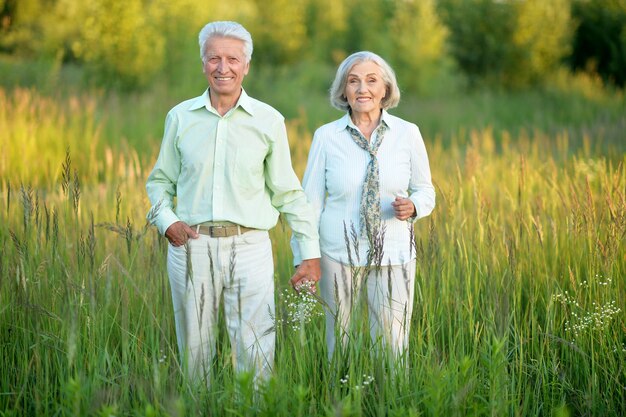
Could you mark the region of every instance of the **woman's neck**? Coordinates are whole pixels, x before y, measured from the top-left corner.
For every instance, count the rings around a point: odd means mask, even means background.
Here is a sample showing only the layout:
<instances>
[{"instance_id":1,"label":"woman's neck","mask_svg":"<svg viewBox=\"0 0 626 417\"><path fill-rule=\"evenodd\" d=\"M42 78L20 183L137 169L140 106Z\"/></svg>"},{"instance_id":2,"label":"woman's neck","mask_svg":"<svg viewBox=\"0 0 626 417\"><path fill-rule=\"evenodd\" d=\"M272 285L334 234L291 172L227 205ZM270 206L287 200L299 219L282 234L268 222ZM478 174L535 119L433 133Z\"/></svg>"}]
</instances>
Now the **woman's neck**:
<instances>
[{"instance_id":1,"label":"woman's neck","mask_svg":"<svg viewBox=\"0 0 626 417\"><path fill-rule=\"evenodd\" d=\"M365 137L365 138L369 140L373 132L379 124L382 116L382 111L378 110L378 111L364 113L356 112L351 112L350 116L353 123Z\"/></svg>"}]
</instances>

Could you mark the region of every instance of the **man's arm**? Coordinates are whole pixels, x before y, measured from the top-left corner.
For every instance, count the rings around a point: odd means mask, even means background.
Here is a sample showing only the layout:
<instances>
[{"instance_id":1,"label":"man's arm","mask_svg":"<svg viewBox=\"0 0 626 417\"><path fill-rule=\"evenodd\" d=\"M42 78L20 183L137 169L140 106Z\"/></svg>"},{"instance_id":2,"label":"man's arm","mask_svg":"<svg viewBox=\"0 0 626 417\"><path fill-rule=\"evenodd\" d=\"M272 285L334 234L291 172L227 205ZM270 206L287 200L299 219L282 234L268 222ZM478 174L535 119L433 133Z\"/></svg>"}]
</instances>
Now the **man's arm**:
<instances>
[{"instance_id":1,"label":"man's arm","mask_svg":"<svg viewBox=\"0 0 626 417\"><path fill-rule=\"evenodd\" d=\"M321 275L319 263L320 256L318 227L316 215L312 207L309 203L297 177L292 167L285 124L283 120L279 120L274 127L272 148L265 161L265 181L271 193L272 205L283 214L292 231L299 248L299 252L302 260L291 280L292 285L297 286L305 281L317 282Z\"/></svg>"},{"instance_id":2,"label":"man's arm","mask_svg":"<svg viewBox=\"0 0 626 417\"><path fill-rule=\"evenodd\" d=\"M152 206L147 216L148 221L156 226L161 234L165 235L166 232L171 225L180 221L173 209L176 192L176 185L180 171L180 156L176 146L176 137L178 129L178 121L175 115L170 112L166 117L164 135L158 157L154 167L149 176L146 183L146 188L148 196Z\"/></svg>"}]
</instances>

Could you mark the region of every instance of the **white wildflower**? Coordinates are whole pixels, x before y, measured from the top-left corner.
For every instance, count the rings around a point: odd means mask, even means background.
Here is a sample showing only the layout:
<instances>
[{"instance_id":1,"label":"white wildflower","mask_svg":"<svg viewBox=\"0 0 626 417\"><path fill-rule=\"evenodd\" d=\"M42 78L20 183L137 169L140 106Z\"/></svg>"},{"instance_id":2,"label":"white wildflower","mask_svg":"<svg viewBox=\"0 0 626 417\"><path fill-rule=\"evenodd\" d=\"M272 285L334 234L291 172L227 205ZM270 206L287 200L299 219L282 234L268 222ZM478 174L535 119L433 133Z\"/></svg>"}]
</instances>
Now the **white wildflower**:
<instances>
[{"instance_id":1,"label":"white wildflower","mask_svg":"<svg viewBox=\"0 0 626 417\"><path fill-rule=\"evenodd\" d=\"M285 289L281 295L286 307L286 313L284 318L279 321L297 331L303 325L309 323L315 318L323 315L323 311L320 304L311 290L314 284L302 284L300 292L295 292L290 289Z\"/></svg>"}]
</instances>

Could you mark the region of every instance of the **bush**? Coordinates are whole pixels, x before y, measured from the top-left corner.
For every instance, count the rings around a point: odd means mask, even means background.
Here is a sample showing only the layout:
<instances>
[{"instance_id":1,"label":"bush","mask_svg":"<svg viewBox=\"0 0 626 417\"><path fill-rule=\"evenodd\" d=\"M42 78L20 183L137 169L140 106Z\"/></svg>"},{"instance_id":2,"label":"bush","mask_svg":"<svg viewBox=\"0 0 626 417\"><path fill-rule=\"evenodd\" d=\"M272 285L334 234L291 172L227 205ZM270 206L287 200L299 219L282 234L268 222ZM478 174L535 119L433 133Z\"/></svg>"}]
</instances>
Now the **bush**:
<instances>
[{"instance_id":1,"label":"bush","mask_svg":"<svg viewBox=\"0 0 626 417\"><path fill-rule=\"evenodd\" d=\"M572 25L570 17L569 0L558 0L547 2L539 0L528 0L523 2L484 0L445 0L440 3L442 14L450 32L450 44L451 52L461 70L468 78L471 85L491 84L508 88L519 88L540 83L559 67L561 60L567 53Z\"/></svg>"},{"instance_id":2,"label":"bush","mask_svg":"<svg viewBox=\"0 0 626 417\"><path fill-rule=\"evenodd\" d=\"M503 84L503 77L507 64L510 60L514 21L511 3L495 3L490 0L444 0L440 5L444 20L450 32L449 41L451 53L461 70L468 78L470 85L474 86L486 82L494 82L498 84Z\"/></svg>"},{"instance_id":3,"label":"bush","mask_svg":"<svg viewBox=\"0 0 626 417\"><path fill-rule=\"evenodd\" d=\"M610 82L622 87L626 84L626 0L595 0L585 1L577 0L573 5L572 14L579 24L574 35L572 52L569 61L571 68L575 70L580 69L591 72L597 72L606 82Z\"/></svg>"},{"instance_id":4,"label":"bush","mask_svg":"<svg viewBox=\"0 0 626 417\"><path fill-rule=\"evenodd\" d=\"M448 31L438 15L434 0L423 0L418 2L402 2L398 4L390 24L390 43L392 44L391 59L398 77L400 85L403 90L418 91L422 94L435 91L441 91L442 87L434 80L441 80L450 67L450 61L445 47Z\"/></svg>"}]
</instances>

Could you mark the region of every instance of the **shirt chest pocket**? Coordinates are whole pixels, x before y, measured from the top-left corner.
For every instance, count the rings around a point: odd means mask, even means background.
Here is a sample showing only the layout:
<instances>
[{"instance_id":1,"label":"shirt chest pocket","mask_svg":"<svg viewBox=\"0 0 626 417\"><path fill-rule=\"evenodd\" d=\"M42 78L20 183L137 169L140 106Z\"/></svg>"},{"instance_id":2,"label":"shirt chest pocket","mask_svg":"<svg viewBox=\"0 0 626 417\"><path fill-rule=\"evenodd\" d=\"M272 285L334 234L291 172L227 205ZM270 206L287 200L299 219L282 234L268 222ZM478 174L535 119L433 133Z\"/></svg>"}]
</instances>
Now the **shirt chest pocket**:
<instances>
[{"instance_id":1,"label":"shirt chest pocket","mask_svg":"<svg viewBox=\"0 0 626 417\"><path fill-rule=\"evenodd\" d=\"M264 189L264 163L268 150L264 144L252 144L241 145L236 148L232 174L235 183L243 191L256 191Z\"/></svg>"}]
</instances>

